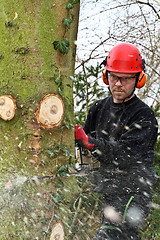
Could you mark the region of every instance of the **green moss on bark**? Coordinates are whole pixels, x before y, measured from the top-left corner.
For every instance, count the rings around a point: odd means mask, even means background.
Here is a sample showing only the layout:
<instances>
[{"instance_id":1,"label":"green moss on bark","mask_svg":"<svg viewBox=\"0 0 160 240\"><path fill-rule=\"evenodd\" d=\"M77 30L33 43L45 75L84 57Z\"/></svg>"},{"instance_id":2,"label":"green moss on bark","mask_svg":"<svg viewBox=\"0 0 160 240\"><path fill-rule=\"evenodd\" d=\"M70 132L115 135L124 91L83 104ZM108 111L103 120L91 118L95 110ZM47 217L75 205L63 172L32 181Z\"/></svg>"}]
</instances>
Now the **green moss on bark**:
<instances>
[{"instance_id":1,"label":"green moss on bark","mask_svg":"<svg viewBox=\"0 0 160 240\"><path fill-rule=\"evenodd\" d=\"M68 164L68 162L74 159L74 139L72 123L73 123L73 101L72 82L69 76L73 74L74 68L74 56L72 56L72 47L69 52L65 57L54 50L53 41L62 39L65 33L71 47L77 32L77 19L73 22L69 31L65 32L65 26L62 22L63 18L67 18L68 12L66 7L67 1L63 0L50 1L30 0L23 1L21 0L2 0L0 3L0 28L1 32L0 39L0 95L12 94L17 101L17 109L13 119L6 122L0 118L0 124L1 128L0 135L1 144L0 151L0 186L1 224L1 239L34 239L37 237L40 239L48 239L52 226L60 216L53 200L53 194L57 192L58 188L54 186L55 179L45 179L42 181L29 181L25 179L35 176L42 176L55 175L56 169L63 164ZM36 138L32 135L39 127L35 120L34 113L41 99L48 93L58 93L61 95L65 106L65 114L62 124L58 128L48 130L44 129L40 129L40 150L38 154L32 145ZM48 148L56 149L54 143L63 144L63 149L57 157L52 157L48 152ZM61 88L55 81L57 73L59 74L62 82ZM71 14L76 15L78 10L75 9ZM36 158L39 162L34 162ZM69 150L70 154L66 154Z\"/></svg>"}]
</instances>

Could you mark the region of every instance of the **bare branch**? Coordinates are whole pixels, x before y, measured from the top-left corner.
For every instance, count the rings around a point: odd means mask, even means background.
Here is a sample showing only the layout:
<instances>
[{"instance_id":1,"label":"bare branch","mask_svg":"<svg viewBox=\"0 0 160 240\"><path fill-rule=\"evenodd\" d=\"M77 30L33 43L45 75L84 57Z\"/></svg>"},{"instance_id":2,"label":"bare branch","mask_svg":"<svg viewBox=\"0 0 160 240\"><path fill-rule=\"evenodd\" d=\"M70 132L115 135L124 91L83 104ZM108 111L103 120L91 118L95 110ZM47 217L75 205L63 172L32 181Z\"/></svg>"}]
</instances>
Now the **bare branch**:
<instances>
[{"instance_id":1,"label":"bare branch","mask_svg":"<svg viewBox=\"0 0 160 240\"><path fill-rule=\"evenodd\" d=\"M152 4L148 3L150 2L148 1L149 2L137 1L137 3L147 5L152 8L152 9L155 13L160 20L160 16L157 11Z\"/></svg>"}]
</instances>

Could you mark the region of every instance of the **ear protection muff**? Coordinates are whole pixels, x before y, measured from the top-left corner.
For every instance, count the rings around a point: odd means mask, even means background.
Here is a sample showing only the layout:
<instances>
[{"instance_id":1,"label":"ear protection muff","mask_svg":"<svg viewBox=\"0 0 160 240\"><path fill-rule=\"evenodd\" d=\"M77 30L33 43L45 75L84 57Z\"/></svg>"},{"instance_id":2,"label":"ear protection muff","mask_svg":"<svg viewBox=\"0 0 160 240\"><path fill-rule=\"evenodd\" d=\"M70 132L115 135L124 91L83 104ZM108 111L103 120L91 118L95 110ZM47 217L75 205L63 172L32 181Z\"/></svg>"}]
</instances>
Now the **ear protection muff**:
<instances>
[{"instance_id":1,"label":"ear protection muff","mask_svg":"<svg viewBox=\"0 0 160 240\"><path fill-rule=\"evenodd\" d=\"M141 88L145 85L146 81L146 74L144 73L146 68L145 65L145 59L142 59L142 66L143 70L144 71L140 72L137 84L136 83L136 88Z\"/></svg>"},{"instance_id":2,"label":"ear protection muff","mask_svg":"<svg viewBox=\"0 0 160 240\"><path fill-rule=\"evenodd\" d=\"M145 85L146 81L146 74L144 72L140 72L136 86L136 88L141 88ZM109 85L108 80L108 72L106 69L102 74L102 78L103 82L107 85Z\"/></svg>"},{"instance_id":3,"label":"ear protection muff","mask_svg":"<svg viewBox=\"0 0 160 240\"><path fill-rule=\"evenodd\" d=\"M140 72L138 80L136 87L137 88L141 88L145 85L146 81L146 74L144 72Z\"/></svg>"},{"instance_id":4,"label":"ear protection muff","mask_svg":"<svg viewBox=\"0 0 160 240\"><path fill-rule=\"evenodd\" d=\"M103 82L107 85L109 85L108 80L108 71L106 69L102 74L102 78Z\"/></svg>"}]
</instances>

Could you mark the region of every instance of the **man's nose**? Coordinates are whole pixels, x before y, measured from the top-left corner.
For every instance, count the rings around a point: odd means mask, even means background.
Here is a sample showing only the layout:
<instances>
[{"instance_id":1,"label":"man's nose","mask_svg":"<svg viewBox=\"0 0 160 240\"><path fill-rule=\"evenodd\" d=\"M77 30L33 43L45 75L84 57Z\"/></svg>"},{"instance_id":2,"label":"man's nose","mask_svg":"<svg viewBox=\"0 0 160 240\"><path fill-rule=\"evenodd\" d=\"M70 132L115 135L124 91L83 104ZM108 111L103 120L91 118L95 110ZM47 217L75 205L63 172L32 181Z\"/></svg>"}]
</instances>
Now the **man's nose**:
<instances>
[{"instance_id":1,"label":"man's nose","mask_svg":"<svg viewBox=\"0 0 160 240\"><path fill-rule=\"evenodd\" d=\"M121 79L119 77L115 84L117 86L122 86Z\"/></svg>"}]
</instances>

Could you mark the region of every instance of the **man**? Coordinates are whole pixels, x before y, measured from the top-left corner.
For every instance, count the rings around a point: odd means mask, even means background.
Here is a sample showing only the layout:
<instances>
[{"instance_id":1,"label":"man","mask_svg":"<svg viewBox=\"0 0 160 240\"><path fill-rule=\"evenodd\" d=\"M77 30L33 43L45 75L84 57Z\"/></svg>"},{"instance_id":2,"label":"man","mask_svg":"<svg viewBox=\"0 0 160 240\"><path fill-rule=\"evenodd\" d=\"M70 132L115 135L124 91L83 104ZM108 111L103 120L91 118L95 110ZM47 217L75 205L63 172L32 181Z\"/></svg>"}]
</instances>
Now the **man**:
<instances>
[{"instance_id":1,"label":"man","mask_svg":"<svg viewBox=\"0 0 160 240\"><path fill-rule=\"evenodd\" d=\"M121 43L112 48L105 62L105 72L103 75L103 81L109 85L111 96L98 101L90 108L84 128L80 126L75 126L75 139L84 147L89 150L93 156L97 158L101 166L94 175L95 191L103 193L103 220L101 228L97 232L93 240L98 240L117 239L126 240L131 239L135 240L139 239L139 229L150 210L152 198L151 187L156 181L156 177L153 169L154 157L154 146L156 142L158 125L152 110L134 94L135 87L140 88L144 86L146 77L143 71L145 70L145 64L138 49L134 45L127 43Z\"/></svg>"}]
</instances>

